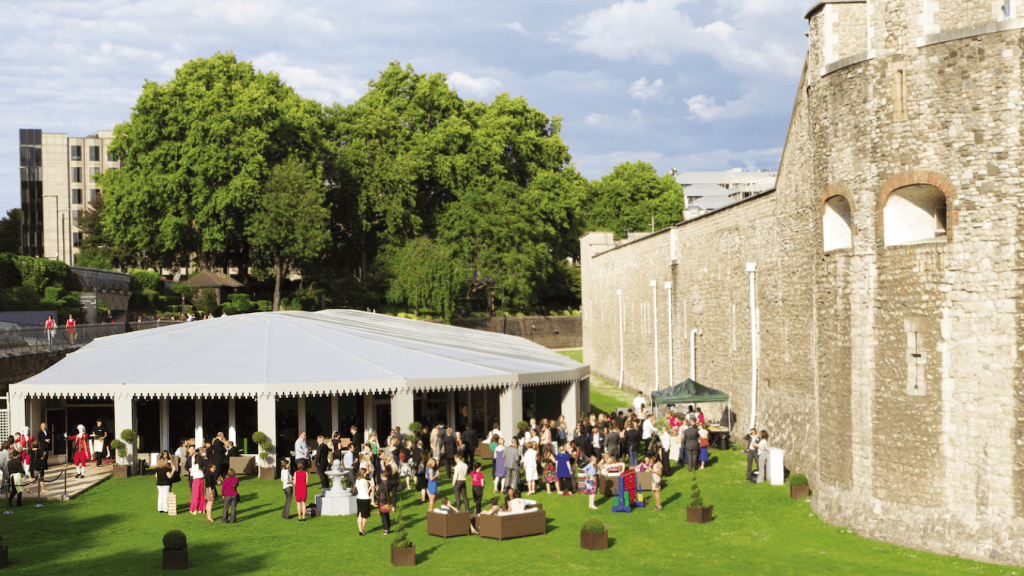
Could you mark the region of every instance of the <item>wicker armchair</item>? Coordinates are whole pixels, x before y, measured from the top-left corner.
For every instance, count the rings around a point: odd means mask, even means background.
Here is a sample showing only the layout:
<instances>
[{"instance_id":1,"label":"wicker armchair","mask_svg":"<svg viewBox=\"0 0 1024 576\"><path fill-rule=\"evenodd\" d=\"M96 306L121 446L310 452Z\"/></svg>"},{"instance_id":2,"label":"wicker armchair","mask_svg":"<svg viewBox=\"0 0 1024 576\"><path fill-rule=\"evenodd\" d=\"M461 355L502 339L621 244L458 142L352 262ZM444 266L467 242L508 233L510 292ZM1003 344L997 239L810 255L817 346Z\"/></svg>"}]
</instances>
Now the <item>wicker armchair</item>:
<instances>
[{"instance_id":1,"label":"wicker armchair","mask_svg":"<svg viewBox=\"0 0 1024 576\"><path fill-rule=\"evenodd\" d=\"M525 536L546 534L546 512L541 509L532 508L528 511L523 513L503 515L481 515L476 518L477 528L481 537L492 538L500 540Z\"/></svg>"},{"instance_id":2,"label":"wicker armchair","mask_svg":"<svg viewBox=\"0 0 1024 576\"><path fill-rule=\"evenodd\" d=\"M445 513L441 513L432 511L427 513L427 534L444 538L459 536L465 536L470 534L470 526L471 512Z\"/></svg>"}]
</instances>

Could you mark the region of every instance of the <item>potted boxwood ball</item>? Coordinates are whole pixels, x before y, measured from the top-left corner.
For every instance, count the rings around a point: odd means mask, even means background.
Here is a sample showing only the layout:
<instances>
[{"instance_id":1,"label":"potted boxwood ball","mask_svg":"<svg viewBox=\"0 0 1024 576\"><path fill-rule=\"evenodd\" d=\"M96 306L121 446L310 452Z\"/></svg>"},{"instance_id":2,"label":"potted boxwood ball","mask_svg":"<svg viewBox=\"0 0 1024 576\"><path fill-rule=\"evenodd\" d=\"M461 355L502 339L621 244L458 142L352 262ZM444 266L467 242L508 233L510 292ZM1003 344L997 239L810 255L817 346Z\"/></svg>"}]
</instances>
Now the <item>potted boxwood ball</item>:
<instances>
[{"instance_id":1,"label":"potted boxwood ball","mask_svg":"<svg viewBox=\"0 0 1024 576\"><path fill-rule=\"evenodd\" d=\"M589 518L584 523L581 529L581 548L589 550L602 550L608 548L608 534L603 521L598 518Z\"/></svg>"},{"instance_id":2,"label":"potted boxwood ball","mask_svg":"<svg viewBox=\"0 0 1024 576\"><path fill-rule=\"evenodd\" d=\"M113 478L127 478L129 475L129 468L126 463L125 459L127 452L125 445L121 440L115 438L115 439L110 442L110 448L116 451L117 456L113 470Z\"/></svg>"},{"instance_id":3,"label":"potted boxwood ball","mask_svg":"<svg viewBox=\"0 0 1024 576\"><path fill-rule=\"evenodd\" d=\"M164 547L163 552L163 569L167 570L176 569L184 569L188 568L187 541L185 534L178 530L171 530L164 535L163 540Z\"/></svg>"},{"instance_id":4,"label":"potted boxwood ball","mask_svg":"<svg viewBox=\"0 0 1024 576\"><path fill-rule=\"evenodd\" d=\"M809 497L809 483L806 475L798 473L790 474L790 494L792 499L805 499Z\"/></svg>"}]
</instances>

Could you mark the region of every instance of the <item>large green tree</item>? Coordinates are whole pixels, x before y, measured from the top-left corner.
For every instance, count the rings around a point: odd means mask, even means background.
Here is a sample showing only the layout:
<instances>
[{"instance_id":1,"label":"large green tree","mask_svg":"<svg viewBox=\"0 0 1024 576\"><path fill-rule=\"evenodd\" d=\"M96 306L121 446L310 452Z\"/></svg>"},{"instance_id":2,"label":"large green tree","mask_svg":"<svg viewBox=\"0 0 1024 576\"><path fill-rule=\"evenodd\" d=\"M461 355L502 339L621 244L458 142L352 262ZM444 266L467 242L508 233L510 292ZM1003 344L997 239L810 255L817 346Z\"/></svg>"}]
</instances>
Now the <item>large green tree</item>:
<instances>
[{"instance_id":1,"label":"large green tree","mask_svg":"<svg viewBox=\"0 0 1024 576\"><path fill-rule=\"evenodd\" d=\"M560 138L561 118L550 117L530 106L524 98L498 94L490 103L462 99L449 87L443 74L416 74L411 67L391 63L359 101L347 107L334 106L327 112L328 135L333 144L327 172L330 184L336 247L351 246L337 257L348 269L405 271L398 281L403 288L389 292L389 296L428 293L429 289L411 289L409 272L394 264L409 255L400 251L412 238L425 237L445 250L470 287L500 287L520 301L529 301L538 278L558 259L578 255L579 207L589 185L570 164L568 148ZM490 278L490 283L468 283L472 275ZM416 244L415 253L425 253L426 244Z\"/></svg>"},{"instance_id":2,"label":"large green tree","mask_svg":"<svg viewBox=\"0 0 1024 576\"><path fill-rule=\"evenodd\" d=\"M330 211L324 205L324 194L322 180L317 170L308 169L298 157L291 157L272 169L264 190L248 220L247 234L253 250L254 263L272 268L275 276L275 287L273 299L273 311L280 311L281 291L281 282L284 275L292 266L315 258L328 244L330 237L328 229Z\"/></svg>"},{"instance_id":3,"label":"large green tree","mask_svg":"<svg viewBox=\"0 0 1024 576\"><path fill-rule=\"evenodd\" d=\"M681 188L670 175L660 176L652 165L639 160L635 162L624 162L614 167L612 172L591 183L591 189L585 217L586 230L613 230L618 237L624 237L626 229L645 231L651 228L653 216L655 231L682 221L685 208L685 197Z\"/></svg>"},{"instance_id":4,"label":"large green tree","mask_svg":"<svg viewBox=\"0 0 1024 576\"><path fill-rule=\"evenodd\" d=\"M465 270L454 257L450 247L436 242L429 238L421 237L410 241L398 251L391 260L394 275L387 293L388 299L395 304L403 302L415 308L427 308L437 311L446 323L450 323L455 307L455 302L468 280Z\"/></svg>"},{"instance_id":5,"label":"large green tree","mask_svg":"<svg viewBox=\"0 0 1024 576\"><path fill-rule=\"evenodd\" d=\"M226 264L228 259L245 270L250 247L246 231L247 221L260 203L260 196L271 169L292 154L309 163L318 157L323 141L321 130L322 113L319 103L301 98L274 73L262 73L229 52L187 62L177 70L173 79L163 84L147 81L128 121L116 126L110 151L121 163L121 169L108 171L98 178L105 195L104 221L116 245L123 251L142 254L148 262L165 265L186 264L194 253L203 269Z\"/></svg>"},{"instance_id":6,"label":"large green tree","mask_svg":"<svg viewBox=\"0 0 1024 576\"><path fill-rule=\"evenodd\" d=\"M21 254L22 237L21 232L21 210L18 208L13 208L9 210L4 218L0 219L0 253L4 253Z\"/></svg>"}]
</instances>

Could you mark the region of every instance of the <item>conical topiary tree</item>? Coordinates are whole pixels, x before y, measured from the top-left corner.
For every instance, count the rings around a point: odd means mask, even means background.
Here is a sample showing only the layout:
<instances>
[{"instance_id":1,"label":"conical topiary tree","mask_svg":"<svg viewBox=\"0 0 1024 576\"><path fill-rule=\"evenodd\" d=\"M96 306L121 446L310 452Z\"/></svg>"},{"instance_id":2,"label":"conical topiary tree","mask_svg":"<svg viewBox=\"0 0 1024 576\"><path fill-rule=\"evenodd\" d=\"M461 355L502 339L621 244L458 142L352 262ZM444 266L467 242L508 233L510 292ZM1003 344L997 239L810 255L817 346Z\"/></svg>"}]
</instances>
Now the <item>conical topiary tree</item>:
<instances>
[{"instance_id":1,"label":"conical topiary tree","mask_svg":"<svg viewBox=\"0 0 1024 576\"><path fill-rule=\"evenodd\" d=\"M413 546L412 542L408 539L408 534L405 525L400 506L395 506L393 510L396 517L394 523L397 528L392 543L393 547L397 549L409 548Z\"/></svg>"},{"instance_id":2,"label":"conical topiary tree","mask_svg":"<svg viewBox=\"0 0 1024 576\"><path fill-rule=\"evenodd\" d=\"M692 491L691 496L691 502L689 507L694 508L702 508L704 505L700 490L698 485L696 472L693 477Z\"/></svg>"}]
</instances>

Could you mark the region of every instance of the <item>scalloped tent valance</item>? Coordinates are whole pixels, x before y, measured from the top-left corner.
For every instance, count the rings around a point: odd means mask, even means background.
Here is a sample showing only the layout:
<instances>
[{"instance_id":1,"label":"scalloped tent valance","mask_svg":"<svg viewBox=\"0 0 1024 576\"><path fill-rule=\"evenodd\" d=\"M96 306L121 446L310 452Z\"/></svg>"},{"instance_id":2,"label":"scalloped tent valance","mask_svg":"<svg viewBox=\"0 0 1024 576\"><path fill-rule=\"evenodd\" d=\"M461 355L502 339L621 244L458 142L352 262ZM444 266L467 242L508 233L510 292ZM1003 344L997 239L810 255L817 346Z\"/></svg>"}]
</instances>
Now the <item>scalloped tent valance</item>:
<instances>
[{"instance_id":1,"label":"scalloped tent valance","mask_svg":"<svg viewBox=\"0 0 1024 576\"><path fill-rule=\"evenodd\" d=\"M13 397L107 397L123 395L144 398L213 398L275 396L279 397L339 394L387 394L402 390L418 392L498 388L578 382L589 375L588 367L522 338L351 310L330 310L318 312L285 312L246 314L100 338L70 355L45 371L9 388Z\"/></svg>"}]
</instances>

